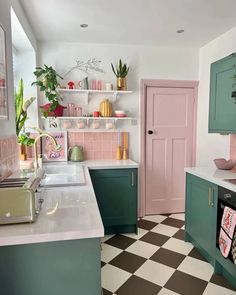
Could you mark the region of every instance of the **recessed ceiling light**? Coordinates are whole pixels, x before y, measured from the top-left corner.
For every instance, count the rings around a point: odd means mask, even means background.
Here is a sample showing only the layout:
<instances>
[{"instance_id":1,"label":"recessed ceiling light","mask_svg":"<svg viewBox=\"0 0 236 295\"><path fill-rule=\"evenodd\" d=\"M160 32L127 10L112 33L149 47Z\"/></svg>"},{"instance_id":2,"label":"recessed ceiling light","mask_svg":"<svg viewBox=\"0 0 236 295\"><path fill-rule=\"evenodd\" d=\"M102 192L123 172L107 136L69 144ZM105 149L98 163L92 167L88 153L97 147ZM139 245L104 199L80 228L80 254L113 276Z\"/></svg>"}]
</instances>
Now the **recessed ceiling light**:
<instances>
[{"instance_id":1,"label":"recessed ceiling light","mask_svg":"<svg viewBox=\"0 0 236 295\"><path fill-rule=\"evenodd\" d=\"M87 28L88 26L88 24L81 24L80 27L83 28Z\"/></svg>"},{"instance_id":2,"label":"recessed ceiling light","mask_svg":"<svg viewBox=\"0 0 236 295\"><path fill-rule=\"evenodd\" d=\"M179 29L175 32L181 34L182 32L183 34L185 30L183 29Z\"/></svg>"}]
</instances>

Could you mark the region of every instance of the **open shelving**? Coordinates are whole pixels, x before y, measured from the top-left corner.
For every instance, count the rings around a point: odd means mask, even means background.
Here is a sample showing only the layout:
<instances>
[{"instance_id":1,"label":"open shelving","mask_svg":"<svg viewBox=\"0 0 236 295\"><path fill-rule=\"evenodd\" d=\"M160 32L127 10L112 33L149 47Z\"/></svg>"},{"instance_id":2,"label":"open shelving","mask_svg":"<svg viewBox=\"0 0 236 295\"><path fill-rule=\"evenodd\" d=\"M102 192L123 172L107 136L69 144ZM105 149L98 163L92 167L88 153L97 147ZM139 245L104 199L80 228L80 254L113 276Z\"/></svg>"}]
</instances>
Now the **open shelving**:
<instances>
[{"instance_id":1,"label":"open shelving","mask_svg":"<svg viewBox=\"0 0 236 295\"><path fill-rule=\"evenodd\" d=\"M69 129L67 128L63 128L63 121L70 121L75 122L71 124L74 125L76 124L76 120L77 121L81 121L85 122L86 127L80 129L88 129L91 125L93 121L97 121L104 122L103 124L107 123L108 122L112 122L114 125L114 127L110 129L116 129L116 128L118 121L131 121L132 123L133 118L131 117L87 117L83 116L77 117L69 117L63 116L61 117L50 117L44 118L46 117L41 117L42 119L47 120L47 119L52 122L53 121L57 121L61 129ZM71 132L71 128L69 128L70 130ZM77 128L77 130L79 129L81 128Z\"/></svg>"},{"instance_id":2,"label":"open shelving","mask_svg":"<svg viewBox=\"0 0 236 295\"><path fill-rule=\"evenodd\" d=\"M127 91L129 90L124 91L118 90L93 90L89 89L89 90L78 89L58 88L58 92L63 93L69 93L74 94L76 93L85 94L87 98L87 104L89 100L89 96L93 95L94 94L106 94L113 95L114 99L115 102L117 98L120 95L130 94L134 92L132 91Z\"/></svg>"}]
</instances>

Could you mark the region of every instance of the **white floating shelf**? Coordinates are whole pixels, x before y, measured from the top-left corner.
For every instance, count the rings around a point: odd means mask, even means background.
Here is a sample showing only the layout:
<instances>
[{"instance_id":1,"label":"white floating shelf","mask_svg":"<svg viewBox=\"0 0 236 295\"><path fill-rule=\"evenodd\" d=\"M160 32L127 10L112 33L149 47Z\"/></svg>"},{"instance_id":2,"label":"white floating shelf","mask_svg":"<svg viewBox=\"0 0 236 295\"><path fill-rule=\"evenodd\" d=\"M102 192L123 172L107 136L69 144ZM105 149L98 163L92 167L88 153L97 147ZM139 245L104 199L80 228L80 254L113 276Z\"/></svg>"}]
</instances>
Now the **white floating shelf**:
<instances>
[{"instance_id":1,"label":"white floating shelf","mask_svg":"<svg viewBox=\"0 0 236 295\"><path fill-rule=\"evenodd\" d=\"M89 95L98 94L108 94L113 95L113 96L116 102L116 100L118 95L123 94L130 94L134 92L132 91L127 91L129 90L124 91L118 90L94 90L88 89L90 90L74 89L70 89L66 88L66 89L61 88L57 88L58 92L65 93L77 93L86 94L87 98L87 103Z\"/></svg>"},{"instance_id":2,"label":"white floating shelf","mask_svg":"<svg viewBox=\"0 0 236 295\"><path fill-rule=\"evenodd\" d=\"M124 91L118 90L94 90L88 89L90 90L74 89L70 89L66 88L66 89L61 88L57 88L57 89L59 92L63 92L80 93L89 93L87 94L91 93L98 94L100 93L101 94L105 93L110 94L128 94L134 92L132 91L127 91L129 90Z\"/></svg>"},{"instance_id":3,"label":"white floating shelf","mask_svg":"<svg viewBox=\"0 0 236 295\"><path fill-rule=\"evenodd\" d=\"M43 119L50 119L67 120L78 120L82 119L87 120L131 120L134 118L130 117L67 117L63 116L61 117L50 117L44 118L46 117L40 117Z\"/></svg>"}]
</instances>

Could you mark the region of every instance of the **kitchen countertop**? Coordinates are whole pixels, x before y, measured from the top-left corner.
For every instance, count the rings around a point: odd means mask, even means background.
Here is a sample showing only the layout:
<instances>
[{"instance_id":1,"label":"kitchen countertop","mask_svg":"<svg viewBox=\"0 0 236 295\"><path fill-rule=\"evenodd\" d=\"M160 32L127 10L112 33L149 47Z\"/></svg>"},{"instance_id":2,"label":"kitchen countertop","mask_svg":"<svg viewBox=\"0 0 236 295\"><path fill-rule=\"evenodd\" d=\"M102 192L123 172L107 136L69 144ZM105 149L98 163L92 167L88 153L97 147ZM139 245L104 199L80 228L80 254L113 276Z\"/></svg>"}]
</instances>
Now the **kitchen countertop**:
<instances>
[{"instance_id":1,"label":"kitchen countertop","mask_svg":"<svg viewBox=\"0 0 236 295\"><path fill-rule=\"evenodd\" d=\"M52 163L48 165L70 165L74 164L79 165L83 165L85 174L86 184L79 186L56 187L50 188L42 188L42 194L44 200L41 211L36 222L24 224L4 225L0 226L0 246L25 244L78 239L95 238L104 236L104 230L100 214L89 173L89 169L110 169L133 168L138 168L138 164L131 160L102 160L100 161L68 162ZM14 175L19 176L17 173Z\"/></svg>"},{"instance_id":2,"label":"kitchen countertop","mask_svg":"<svg viewBox=\"0 0 236 295\"><path fill-rule=\"evenodd\" d=\"M235 192L236 192L236 185L225 181L225 179L236 179L236 173L235 173L230 170L223 170L217 169L213 167L187 167L186 166L185 171L186 172L199 177L216 184L217 185L224 187Z\"/></svg>"}]
</instances>

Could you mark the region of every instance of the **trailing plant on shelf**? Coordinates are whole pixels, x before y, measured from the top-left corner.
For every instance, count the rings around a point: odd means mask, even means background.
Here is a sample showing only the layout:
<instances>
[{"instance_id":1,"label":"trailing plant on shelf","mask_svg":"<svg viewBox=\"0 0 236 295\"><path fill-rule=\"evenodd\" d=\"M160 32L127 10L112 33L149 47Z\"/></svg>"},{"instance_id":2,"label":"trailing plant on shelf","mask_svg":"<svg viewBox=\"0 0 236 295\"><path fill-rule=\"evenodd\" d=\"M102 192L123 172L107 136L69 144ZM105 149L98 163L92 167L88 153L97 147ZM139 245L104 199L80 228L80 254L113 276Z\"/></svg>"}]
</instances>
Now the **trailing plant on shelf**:
<instances>
[{"instance_id":1,"label":"trailing plant on shelf","mask_svg":"<svg viewBox=\"0 0 236 295\"><path fill-rule=\"evenodd\" d=\"M63 111L63 107L59 103L62 99L58 91L57 92L57 88L59 85L58 78L63 79L56 71L52 66L43 65L45 66L43 67L36 67L36 71L35 69L34 74L36 77L36 81L31 84L39 86L39 90L43 92L44 92L45 97L48 99L49 103L41 107L44 116L47 117L48 115L61 116Z\"/></svg>"},{"instance_id":2,"label":"trailing plant on shelf","mask_svg":"<svg viewBox=\"0 0 236 295\"><path fill-rule=\"evenodd\" d=\"M120 58L118 65L116 66L115 66L111 63L112 70L115 75L116 75L117 79L117 89L120 90L127 90L127 88L126 77L129 71L129 68L125 62L124 64Z\"/></svg>"},{"instance_id":3,"label":"trailing plant on shelf","mask_svg":"<svg viewBox=\"0 0 236 295\"><path fill-rule=\"evenodd\" d=\"M20 143L21 151L20 149L21 158L22 160L26 160L26 146L30 146L34 144L34 139L30 138L30 134L25 131L25 123L28 118L27 115L27 111L28 109L35 100L37 98L33 97L29 98L31 99L25 100L24 97L24 92L23 79L20 79L19 83L18 88L15 92L14 96L15 100L15 118L16 130L16 134L18 138L18 142Z\"/></svg>"}]
</instances>

